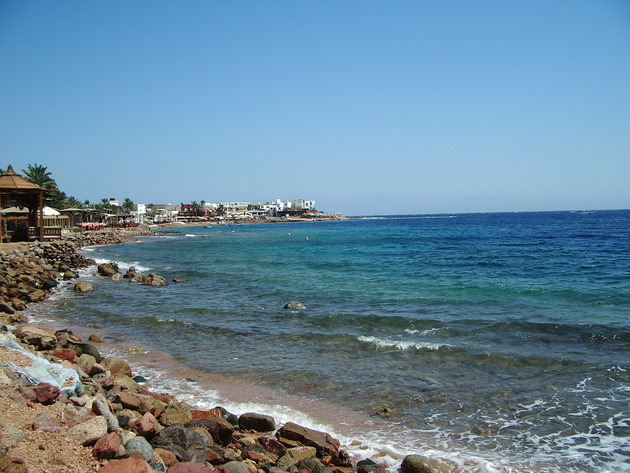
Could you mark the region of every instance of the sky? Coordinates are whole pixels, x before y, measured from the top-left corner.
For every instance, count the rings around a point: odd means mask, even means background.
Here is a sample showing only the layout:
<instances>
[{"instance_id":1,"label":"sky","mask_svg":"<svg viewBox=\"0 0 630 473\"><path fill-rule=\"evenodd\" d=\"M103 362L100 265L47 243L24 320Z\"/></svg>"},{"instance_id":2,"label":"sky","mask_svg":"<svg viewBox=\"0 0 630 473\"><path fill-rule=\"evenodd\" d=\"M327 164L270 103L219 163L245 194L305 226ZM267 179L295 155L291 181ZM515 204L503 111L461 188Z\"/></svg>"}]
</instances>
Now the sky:
<instances>
[{"instance_id":1,"label":"sky","mask_svg":"<svg viewBox=\"0 0 630 473\"><path fill-rule=\"evenodd\" d=\"M32 163L46 166L62 191L83 201L99 202L103 198L131 199L136 203L171 203L315 199L319 210L354 215L630 208L630 0L531 0L527 1L371 0L98 1L0 0L0 168L11 164L18 173Z\"/></svg>"}]
</instances>

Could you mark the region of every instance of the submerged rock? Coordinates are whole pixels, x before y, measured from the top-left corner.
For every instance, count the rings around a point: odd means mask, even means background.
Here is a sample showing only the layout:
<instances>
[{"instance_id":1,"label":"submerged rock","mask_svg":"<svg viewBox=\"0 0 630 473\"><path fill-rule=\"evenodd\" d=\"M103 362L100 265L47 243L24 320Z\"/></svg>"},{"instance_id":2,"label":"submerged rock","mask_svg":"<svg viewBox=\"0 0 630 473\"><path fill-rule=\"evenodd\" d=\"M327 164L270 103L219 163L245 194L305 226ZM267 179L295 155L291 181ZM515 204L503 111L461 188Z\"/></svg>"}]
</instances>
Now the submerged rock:
<instances>
[{"instance_id":1,"label":"submerged rock","mask_svg":"<svg viewBox=\"0 0 630 473\"><path fill-rule=\"evenodd\" d=\"M298 301L289 301L291 302L287 302L284 306L283 309L288 310L304 310L308 309L304 306L304 304Z\"/></svg>"},{"instance_id":2,"label":"submerged rock","mask_svg":"<svg viewBox=\"0 0 630 473\"><path fill-rule=\"evenodd\" d=\"M87 292L91 291L95 288L94 287L91 283L83 281L79 282L74 285L74 290L77 292Z\"/></svg>"}]
</instances>

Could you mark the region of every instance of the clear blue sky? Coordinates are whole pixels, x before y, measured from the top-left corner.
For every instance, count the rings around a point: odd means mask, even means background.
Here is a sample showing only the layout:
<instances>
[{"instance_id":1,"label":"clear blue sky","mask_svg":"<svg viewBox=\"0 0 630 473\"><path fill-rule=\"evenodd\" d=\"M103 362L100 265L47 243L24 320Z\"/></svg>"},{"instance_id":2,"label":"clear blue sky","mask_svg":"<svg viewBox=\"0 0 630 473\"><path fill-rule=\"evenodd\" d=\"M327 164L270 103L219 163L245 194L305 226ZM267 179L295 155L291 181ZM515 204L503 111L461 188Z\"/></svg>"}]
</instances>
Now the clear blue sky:
<instances>
[{"instance_id":1,"label":"clear blue sky","mask_svg":"<svg viewBox=\"0 0 630 473\"><path fill-rule=\"evenodd\" d=\"M261 201L298 198L316 199L319 209L353 215L366 214L569 209L630 208L630 0L437 1L324 1L42 1L0 0L0 167L11 163L18 172L29 164L46 165L63 191L82 200L99 201L102 197L130 198L137 203L173 203L197 201Z\"/></svg>"}]
</instances>

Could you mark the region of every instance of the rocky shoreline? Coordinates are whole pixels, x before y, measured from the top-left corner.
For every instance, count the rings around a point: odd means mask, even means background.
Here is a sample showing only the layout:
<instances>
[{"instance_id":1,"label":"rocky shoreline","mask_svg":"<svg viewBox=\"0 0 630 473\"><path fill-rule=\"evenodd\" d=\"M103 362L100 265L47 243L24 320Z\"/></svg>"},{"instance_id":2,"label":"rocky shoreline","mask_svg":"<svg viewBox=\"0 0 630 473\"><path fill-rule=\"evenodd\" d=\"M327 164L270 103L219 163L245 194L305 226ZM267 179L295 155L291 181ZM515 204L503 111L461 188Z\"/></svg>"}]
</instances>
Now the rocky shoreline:
<instances>
[{"instance_id":1,"label":"rocky shoreline","mask_svg":"<svg viewBox=\"0 0 630 473\"><path fill-rule=\"evenodd\" d=\"M71 240L43 243L3 245L0 249L0 405L0 472L98 472L239 473L383 473L386 467L368 458L354 463L337 440L328 434L289 422L279 427L273 417L262 413L244 413L237 416L218 406L213 409L199 409L178 400L168 393L158 393L146 388L142 376L135 376L126 360L113 356L104 358L97 348L101 338L92 334L86 342L68 330L56 330L29 323L22 311L30 304L43 301L61 279L71 280L79 277L75 269L95 264L76 252L79 247L120 243L134 237L151 234L151 230L133 229L90 232L76 236ZM434 473L447 471L429 458L419 455L409 455L401 462L402 473ZM147 284L166 283L159 276L130 274L123 276L114 267L98 269L103 276L128 279ZM75 282L75 290L79 290L81 282Z\"/></svg>"}]
</instances>

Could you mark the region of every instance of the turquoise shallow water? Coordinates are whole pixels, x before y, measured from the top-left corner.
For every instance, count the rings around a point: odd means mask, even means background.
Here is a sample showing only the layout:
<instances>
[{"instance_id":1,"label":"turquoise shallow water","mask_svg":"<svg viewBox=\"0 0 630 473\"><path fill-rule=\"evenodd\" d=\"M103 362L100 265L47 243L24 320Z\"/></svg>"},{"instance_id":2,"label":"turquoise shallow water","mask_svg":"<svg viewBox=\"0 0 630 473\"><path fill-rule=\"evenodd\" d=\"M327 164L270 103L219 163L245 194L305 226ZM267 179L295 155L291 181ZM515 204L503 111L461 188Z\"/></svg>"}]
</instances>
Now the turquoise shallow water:
<instances>
[{"instance_id":1,"label":"turquoise shallow water","mask_svg":"<svg viewBox=\"0 0 630 473\"><path fill-rule=\"evenodd\" d=\"M266 387L347 407L370 417L383 406L391 409L384 420L396 428L380 440L397 448L428 448L448 455L453 442L466 454L483 459L463 471L566 471L593 472L630 470L630 211L600 211L379 217L348 221L183 228L134 243L91 249L90 257L186 280L160 289L96 279L98 289L88 297L69 295L58 300L57 311L77 323L97 325L112 334L123 334L173 353L183 364L198 369L253 380ZM305 303L307 311L286 311L281 308L290 299Z\"/></svg>"}]
</instances>

